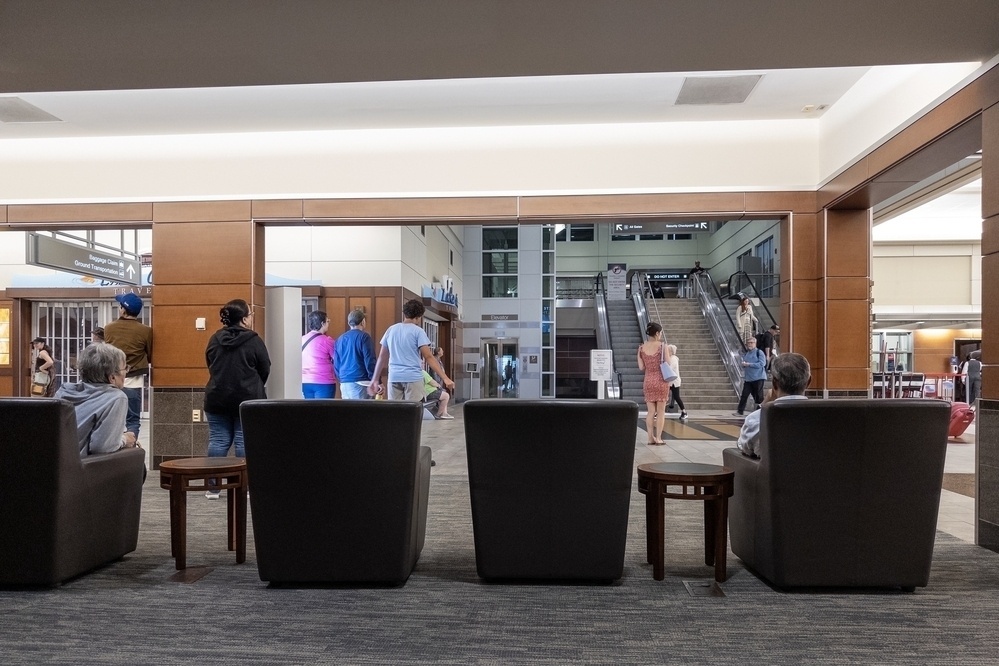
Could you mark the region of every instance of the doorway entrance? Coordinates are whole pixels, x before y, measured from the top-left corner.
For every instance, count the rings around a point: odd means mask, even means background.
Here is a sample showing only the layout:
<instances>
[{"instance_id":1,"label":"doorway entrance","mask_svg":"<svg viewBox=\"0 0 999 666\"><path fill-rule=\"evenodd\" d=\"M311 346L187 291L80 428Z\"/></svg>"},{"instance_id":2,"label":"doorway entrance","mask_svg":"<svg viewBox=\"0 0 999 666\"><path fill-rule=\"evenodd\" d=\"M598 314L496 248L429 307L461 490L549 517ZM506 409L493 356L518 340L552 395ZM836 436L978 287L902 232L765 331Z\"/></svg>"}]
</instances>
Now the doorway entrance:
<instances>
[{"instance_id":1,"label":"doorway entrance","mask_svg":"<svg viewBox=\"0 0 999 666\"><path fill-rule=\"evenodd\" d=\"M480 396L491 398L517 398L519 394L519 381L518 377L519 367L519 343L517 339L487 339L482 341L480 351L481 361L480 384Z\"/></svg>"}]
</instances>

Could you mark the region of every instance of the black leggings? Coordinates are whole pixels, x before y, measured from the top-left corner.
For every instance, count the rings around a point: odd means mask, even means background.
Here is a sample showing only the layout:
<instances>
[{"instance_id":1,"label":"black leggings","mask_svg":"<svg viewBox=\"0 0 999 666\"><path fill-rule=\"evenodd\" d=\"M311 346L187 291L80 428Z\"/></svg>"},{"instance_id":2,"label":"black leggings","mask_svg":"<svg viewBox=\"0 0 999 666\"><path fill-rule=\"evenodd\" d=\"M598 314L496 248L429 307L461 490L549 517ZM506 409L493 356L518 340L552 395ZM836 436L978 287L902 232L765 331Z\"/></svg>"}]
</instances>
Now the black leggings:
<instances>
[{"instance_id":1,"label":"black leggings","mask_svg":"<svg viewBox=\"0 0 999 666\"><path fill-rule=\"evenodd\" d=\"M681 397L681 390L679 386L671 386L671 399L677 403L682 411L685 411L685 407L683 401Z\"/></svg>"}]
</instances>

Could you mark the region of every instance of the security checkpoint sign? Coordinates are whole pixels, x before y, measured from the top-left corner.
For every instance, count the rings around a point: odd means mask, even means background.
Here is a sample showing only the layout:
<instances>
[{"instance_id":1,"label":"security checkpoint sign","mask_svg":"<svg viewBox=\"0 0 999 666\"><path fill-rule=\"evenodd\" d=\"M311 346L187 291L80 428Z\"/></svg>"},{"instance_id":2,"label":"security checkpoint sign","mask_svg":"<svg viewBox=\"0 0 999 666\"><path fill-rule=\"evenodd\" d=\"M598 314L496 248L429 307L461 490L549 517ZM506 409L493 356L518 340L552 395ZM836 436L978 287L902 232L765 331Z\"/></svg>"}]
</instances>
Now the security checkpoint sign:
<instances>
[{"instance_id":1,"label":"security checkpoint sign","mask_svg":"<svg viewBox=\"0 0 999 666\"><path fill-rule=\"evenodd\" d=\"M590 351L590 381L612 381L613 377L613 351L609 349L594 349Z\"/></svg>"},{"instance_id":2,"label":"security checkpoint sign","mask_svg":"<svg viewBox=\"0 0 999 666\"><path fill-rule=\"evenodd\" d=\"M27 258L26 263L72 273L87 275L105 280L138 286L141 282L141 266L139 261L95 250L84 246L58 240L51 237L32 233L27 236Z\"/></svg>"}]
</instances>

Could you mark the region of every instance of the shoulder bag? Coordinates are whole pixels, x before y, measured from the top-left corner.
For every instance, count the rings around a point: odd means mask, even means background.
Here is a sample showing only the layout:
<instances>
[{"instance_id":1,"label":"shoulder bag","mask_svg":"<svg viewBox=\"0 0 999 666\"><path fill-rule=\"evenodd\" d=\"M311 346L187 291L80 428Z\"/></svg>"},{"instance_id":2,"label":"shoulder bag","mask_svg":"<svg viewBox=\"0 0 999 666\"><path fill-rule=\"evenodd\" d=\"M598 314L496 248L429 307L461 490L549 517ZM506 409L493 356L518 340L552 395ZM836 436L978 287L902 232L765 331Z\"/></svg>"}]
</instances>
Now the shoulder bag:
<instances>
[{"instance_id":1,"label":"shoulder bag","mask_svg":"<svg viewBox=\"0 0 999 666\"><path fill-rule=\"evenodd\" d=\"M665 359L665 344L661 342L661 358L660 369L664 380L668 383L675 381L678 377L677 373L672 368L669 363Z\"/></svg>"}]
</instances>

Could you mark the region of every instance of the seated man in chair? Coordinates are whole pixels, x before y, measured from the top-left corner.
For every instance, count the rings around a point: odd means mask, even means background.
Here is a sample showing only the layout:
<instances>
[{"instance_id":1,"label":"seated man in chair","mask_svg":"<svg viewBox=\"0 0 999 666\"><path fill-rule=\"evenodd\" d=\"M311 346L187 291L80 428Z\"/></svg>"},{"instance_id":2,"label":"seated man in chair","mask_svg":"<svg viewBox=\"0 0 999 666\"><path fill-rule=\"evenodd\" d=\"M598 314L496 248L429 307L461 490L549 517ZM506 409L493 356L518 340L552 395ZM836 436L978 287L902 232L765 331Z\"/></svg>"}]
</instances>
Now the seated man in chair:
<instances>
[{"instance_id":1,"label":"seated man in chair","mask_svg":"<svg viewBox=\"0 0 999 666\"><path fill-rule=\"evenodd\" d=\"M804 356L794 353L789 353L774 357L771 366L771 374L772 388L764 402L800 399L806 399L804 393L811 379L810 366ZM737 445L743 455L759 458L759 439L761 410L755 410L747 416L737 441Z\"/></svg>"},{"instance_id":2,"label":"seated man in chair","mask_svg":"<svg viewBox=\"0 0 999 666\"><path fill-rule=\"evenodd\" d=\"M68 401L74 405L76 416L81 458L96 453L106 453L137 446L135 434L124 430L128 408L128 398L122 390L127 370L125 353L108 343L94 343L80 350L78 361L78 369L82 382L62 385L54 397Z\"/></svg>"}]
</instances>

